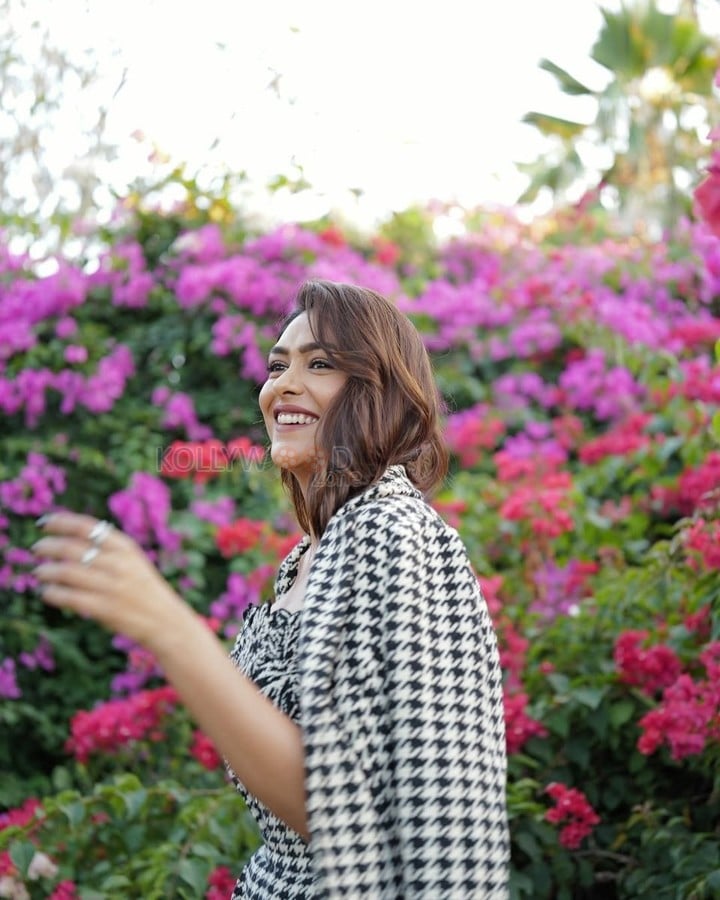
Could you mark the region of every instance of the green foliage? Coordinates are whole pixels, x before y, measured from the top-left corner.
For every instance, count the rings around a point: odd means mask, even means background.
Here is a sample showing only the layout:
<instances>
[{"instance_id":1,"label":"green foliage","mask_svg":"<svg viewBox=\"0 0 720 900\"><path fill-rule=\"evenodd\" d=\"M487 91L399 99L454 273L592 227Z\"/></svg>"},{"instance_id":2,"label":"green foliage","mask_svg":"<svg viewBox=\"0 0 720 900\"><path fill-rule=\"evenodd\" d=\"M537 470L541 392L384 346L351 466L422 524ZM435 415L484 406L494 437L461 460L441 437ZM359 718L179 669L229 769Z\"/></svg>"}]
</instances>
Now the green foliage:
<instances>
[{"instance_id":1,"label":"green foliage","mask_svg":"<svg viewBox=\"0 0 720 900\"><path fill-rule=\"evenodd\" d=\"M713 77L720 61L720 45L715 38L702 32L696 18L683 11L675 15L661 12L654 0L636 0L615 11L602 7L603 25L589 56L607 71L609 79L603 88L593 90L552 61L543 58L539 67L554 77L560 90L568 96L593 98L597 108L594 122L576 122L533 111L523 118L548 138L548 148L537 161L518 166L531 179L519 202L532 202L543 188L548 188L559 203L585 190L598 188L606 208L617 209L627 228L646 227L648 221L667 227L672 226L690 208L678 174L682 169L691 183L696 183L704 137L718 114L718 104L712 94ZM588 145L600 146L612 155L608 164L599 169L584 152ZM688 124L704 111L704 125Z\"/></svg>"},{"instance_id":2,"label":"green foliage","mask_svg":"<svg viewBox=\"0 0 720 900\"><path fill-rule=\"evenodd\" d=\"M79 886L82 900L129 897L160 898L174 897L190 900L204 896L209 874L221 864L235 870L259 845L255 824L239 797L225 786L195 790L180 782L165 780L155 783L144 783L133 774L122 774L105 783L97 783L87 795L71 789L45 799L33 822L24 828L12 827L0 832L0 852L7 849L20 874L25 877L38 845L59 864L59 871L52 880L71 880ZM48 881L41 879L27 882L32 900L48 897Z\"/></svg>"}]
</instances>

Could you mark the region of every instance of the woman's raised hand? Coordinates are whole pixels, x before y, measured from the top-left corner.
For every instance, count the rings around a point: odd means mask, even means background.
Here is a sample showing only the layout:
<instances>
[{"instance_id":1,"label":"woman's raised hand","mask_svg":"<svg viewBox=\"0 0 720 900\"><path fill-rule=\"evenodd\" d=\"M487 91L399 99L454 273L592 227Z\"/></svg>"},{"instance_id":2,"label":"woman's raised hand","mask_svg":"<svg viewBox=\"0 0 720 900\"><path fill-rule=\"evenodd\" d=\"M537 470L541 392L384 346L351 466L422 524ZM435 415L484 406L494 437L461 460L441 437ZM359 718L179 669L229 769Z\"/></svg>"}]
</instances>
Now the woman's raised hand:
<instances>
[{"instance_id":1,"label":"woman's raised hand","mask_svg":"<svg viewBox=\"0 0 720 900\"><path fill-rule=\"evenodd\" d=\"M189 612L189 608L161 575L141 548L134 540L108 523L89 516L66 512L62 512L41 518L38 523L45 535L32 546L32 551L43 560L33 573L41 583L41 597L47 603L94 619L112 631L121 633L152 650L155 643L162 640L178 615Z\"/></svg>"}]
</instances>

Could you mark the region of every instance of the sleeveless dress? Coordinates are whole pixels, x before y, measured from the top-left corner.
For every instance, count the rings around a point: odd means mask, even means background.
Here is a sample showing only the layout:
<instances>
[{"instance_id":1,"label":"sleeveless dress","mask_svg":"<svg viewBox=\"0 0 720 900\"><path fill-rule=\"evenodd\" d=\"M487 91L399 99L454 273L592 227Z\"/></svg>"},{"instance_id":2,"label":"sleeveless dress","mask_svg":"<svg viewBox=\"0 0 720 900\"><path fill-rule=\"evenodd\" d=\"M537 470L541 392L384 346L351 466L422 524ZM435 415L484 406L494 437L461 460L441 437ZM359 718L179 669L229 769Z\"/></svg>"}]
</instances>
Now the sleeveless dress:
<instances>
[{"instance_id":1,"label":"sleeveless dress","mask_svg":"<svg viewBox=\"0 0 720 900\"><path fill-rule=\"evenodd\" d=\"M242 627L231 654L233 661L279 709L295 721L299 720L297 652L300 632L301 612L275 608L273 603L250 606L243 616ZM264 844L251 858L243 870L232 894L232 900L268 900L273 897L294 900L307 900L315 895L315 878L306 844L302 838L245 789L230 769L230 776L258 825ZM308 541L304 539L290 553L276 586L278 596L294 582L300 557L307 547Z\"/></svg>"}]
</instances>

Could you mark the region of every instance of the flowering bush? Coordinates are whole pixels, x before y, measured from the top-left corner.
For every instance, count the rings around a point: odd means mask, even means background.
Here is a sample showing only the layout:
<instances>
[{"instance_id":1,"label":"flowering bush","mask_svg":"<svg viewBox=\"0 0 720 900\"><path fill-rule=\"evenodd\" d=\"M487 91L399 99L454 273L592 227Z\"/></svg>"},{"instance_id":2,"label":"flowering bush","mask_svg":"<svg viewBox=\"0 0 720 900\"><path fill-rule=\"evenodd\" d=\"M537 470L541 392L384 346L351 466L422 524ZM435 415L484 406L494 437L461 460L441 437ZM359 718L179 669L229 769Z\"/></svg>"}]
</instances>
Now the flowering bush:
<instances>
[{"instance_id":1,"label":"flowering bush","mask_svg":"<svg viewBox=\"0 0 720 900\"><path fill-rule=\"evenodd\" d=\"M34 595L30 552L36 515L67 507L111 518L138 540L177 589L229 646L248 606L270 598L277 564L299 537L266 453L256 395L276 325L300 280L315 277L354 281L383 291L414 319L426 340L448 408L446 431L454 462L447 488L432 502L464 538L496 625L505 677L514 898L711 897L720 889L718 764L720 760L720 559L720 452L710 424L720 408L720 362L712 350L720 334L720 239L704 225L685 221L658 243L616 238L593 221L571 234L592 234L592 244L564 239L561 220L522 226L510 217L475 216L481 228L439 249L416 239L404 244L400 218L391 232L354 245L336 223L249 235L233 220L221 227L192 205L164 215L141 209L106 239L100 258L77 265L58 259L56 273L39 277L30 261L0 249L0 408L8 435L0 468L0 588L3 604L0 654L0 891L35 897L145 896L224 897L258 836L210 741L191 724L152 656L126 639L44 606Z\"/></svg>"}]
</instances>

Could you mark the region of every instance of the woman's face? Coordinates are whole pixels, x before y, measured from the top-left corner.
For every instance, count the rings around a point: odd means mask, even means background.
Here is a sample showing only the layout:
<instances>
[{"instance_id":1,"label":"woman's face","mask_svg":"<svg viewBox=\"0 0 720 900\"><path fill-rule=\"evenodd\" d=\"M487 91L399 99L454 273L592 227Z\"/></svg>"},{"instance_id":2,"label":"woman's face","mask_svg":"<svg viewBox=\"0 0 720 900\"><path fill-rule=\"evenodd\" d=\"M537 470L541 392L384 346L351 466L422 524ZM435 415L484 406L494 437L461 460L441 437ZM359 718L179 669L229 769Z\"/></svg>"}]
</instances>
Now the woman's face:
<instances>
[{"instance_id":1,"label":"woman's face","mask_svg":"<svg viewBox=\"0 0 720 900\"><path fill-rule=\"evenodd\" d=\"M294 472L304 490L309 481L317 457L315 439L318 426L329 405L347 381L347 375L333 367L313 336L307 314L303 312L289 324L268 356L268 378L260 392L260 406L271 443L271 456L275 466Z\"/></svg>"}]
</instances>

